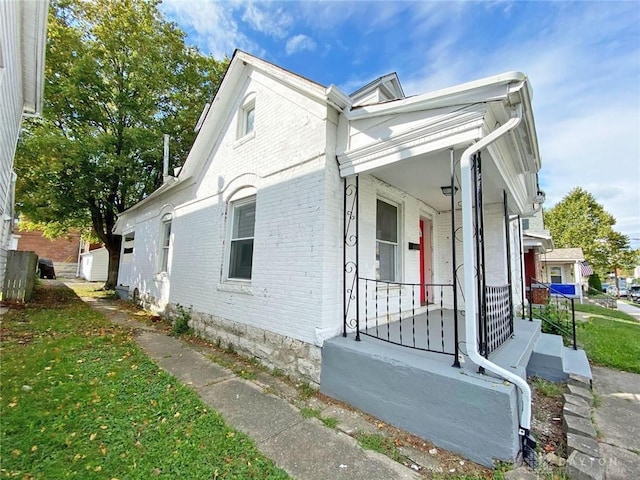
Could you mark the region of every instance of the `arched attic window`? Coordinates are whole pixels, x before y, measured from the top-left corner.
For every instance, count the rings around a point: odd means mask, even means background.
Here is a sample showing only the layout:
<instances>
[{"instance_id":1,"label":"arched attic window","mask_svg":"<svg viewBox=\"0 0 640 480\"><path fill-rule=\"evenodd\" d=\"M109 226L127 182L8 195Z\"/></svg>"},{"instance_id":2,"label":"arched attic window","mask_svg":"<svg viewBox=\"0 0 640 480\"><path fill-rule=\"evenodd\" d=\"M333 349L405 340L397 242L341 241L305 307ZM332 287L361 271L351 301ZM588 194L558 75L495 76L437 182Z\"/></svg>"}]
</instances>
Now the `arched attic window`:
<instances>
[{"instance_id":1,"label":"arched attic window","mask_svg":"<svg viewBox=\"0 0 640 480\"><path fill-rule=\"evenodd\" d=\"M238 130L237 138L240 139L254 134L255 130L255 117L256 109L255 94L250 92L244 99L238 111Z\"/></svg>"}]
</instances>

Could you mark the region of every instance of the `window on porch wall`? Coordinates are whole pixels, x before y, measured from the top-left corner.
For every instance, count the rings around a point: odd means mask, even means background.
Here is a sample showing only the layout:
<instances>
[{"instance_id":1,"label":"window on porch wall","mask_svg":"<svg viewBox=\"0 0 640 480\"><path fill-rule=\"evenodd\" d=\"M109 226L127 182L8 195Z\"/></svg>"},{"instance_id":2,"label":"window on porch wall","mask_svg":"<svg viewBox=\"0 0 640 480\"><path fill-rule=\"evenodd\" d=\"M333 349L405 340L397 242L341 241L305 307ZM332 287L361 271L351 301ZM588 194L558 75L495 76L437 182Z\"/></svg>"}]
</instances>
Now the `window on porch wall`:
<instances>
[{"instance_id":1,"label":"window on porch wall","mask_svg":"<svg viewBox=\"0 0 640 480\"><path fill-rule=\"evenodd\" d=\"M550 275L551 283L562 283L562 268L560 267L551 267L550 270Z\"/></svg>"},{"instance_id":2,"label":"window on porch wall","mask_svg":"<svg viewBox=\"0 0 640 480\"><path fill-rule=\"evenodd\" d=\"M377 200L376 225L376 279L384 281L393 282L397 281L398 251L398 207L381 200Z\"/></svg>"}]
</instances>

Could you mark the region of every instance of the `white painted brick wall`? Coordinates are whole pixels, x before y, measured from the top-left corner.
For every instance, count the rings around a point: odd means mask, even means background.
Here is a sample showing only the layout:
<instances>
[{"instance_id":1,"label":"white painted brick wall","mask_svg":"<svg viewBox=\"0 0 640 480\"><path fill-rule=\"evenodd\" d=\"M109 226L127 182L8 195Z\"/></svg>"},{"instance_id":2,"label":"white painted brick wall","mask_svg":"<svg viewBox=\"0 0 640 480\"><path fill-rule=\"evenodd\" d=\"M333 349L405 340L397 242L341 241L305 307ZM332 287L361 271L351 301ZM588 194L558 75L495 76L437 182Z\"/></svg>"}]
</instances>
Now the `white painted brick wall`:
<instances>
[{"instance_id":1,"label":"white painted brick wall","mask_svg":"<svg viewBox=\"0 0 640 480\"><path fill-rule=\"evenodd\" d=\"M250 81L238 86L236 108L250 91L255 94L255 134L252 139L237 141L236 109L229 115L224 132L216 143L207 165L195 186L170 199L175 205L172 227L173 240L170 258L169 279L155 274L159 249L161 215L159 209L166 200L159 199L141 212L136 227L133 265L128 267L131 272L131 286L155 298L161 310L167 303L178 304L234 322L264 329L309 343L316 342L316 330L338 334L341 324L340 314L341 230L342 182L338 175L335 157L335 114L327 121L326 107L290 90L285 90L275 81L254 71ZM240 286L224 281L223 268L226 253L228 200L235 191L246 186L257 188L256 219L252 279L250 284ZM206 134L206 125L199 134Z\"/></svg>"}]
</instances>

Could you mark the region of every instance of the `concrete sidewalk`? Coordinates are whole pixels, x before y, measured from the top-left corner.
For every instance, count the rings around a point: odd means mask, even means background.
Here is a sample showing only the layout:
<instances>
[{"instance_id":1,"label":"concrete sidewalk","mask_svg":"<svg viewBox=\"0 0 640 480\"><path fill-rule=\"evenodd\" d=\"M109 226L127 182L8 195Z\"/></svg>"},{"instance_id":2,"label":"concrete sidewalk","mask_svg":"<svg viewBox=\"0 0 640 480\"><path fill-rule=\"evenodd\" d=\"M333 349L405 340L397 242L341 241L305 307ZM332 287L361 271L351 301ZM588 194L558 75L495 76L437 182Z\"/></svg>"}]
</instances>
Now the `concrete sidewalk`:
<instances>
[{"instance_id":1,"label":"concrete sidewalk","mask_svg":"<svg viewBox=\"0 0 640 480\"><path fill-rule=\"evenodd\" d=\"M336 479L363 480L416 479L421 478L419 474L381 454L362 449L354 438L338 430L328 428L315 418L304 419L298 409L282 398L271 394L258 382L244 380L229 370L218 365L183 341L160 332L155 328L130 319L128 313L119 310L116 302L101 299L83 298L85 302L103 313L114 323L134 329L139 333L134 337L143 350L162 368L199 394L202 400L222 415L227 424L248 435L254 440L261 451L294 478L304 480L316 480Z\"/></svg>"},{"instance_id":2,"label":"concrete sidewalk","mask_svg":"<svg viewBox=\"0 0 640 480\"><path fill-rule=\"evenodd\" d=\"M624 480L640 478L640 375L596 366L592 366L594 388L601 400L601 404L594 409L594 417L596 425L601 436L599 440L601 450L606 461L606 480Z\"/></svg>"},{"instance_id":3,"label":"concrete sidewalk","mask_svg":"<svg viewBox=\"0 0 640 480\"><path fill-rule=\"evenodd\" d=\"M640 478L640 375L592 365L593 384L595 393L600 397L601 404L593 409L593 417L598 433L599 446L605 461L606 473L607 480L623 480ZM617 306L619 310L633 316L636 320L640 321L640 306L617 300ZM579 314L587 319L594 315L584 313Z\"/></svg>"}]
</instances>

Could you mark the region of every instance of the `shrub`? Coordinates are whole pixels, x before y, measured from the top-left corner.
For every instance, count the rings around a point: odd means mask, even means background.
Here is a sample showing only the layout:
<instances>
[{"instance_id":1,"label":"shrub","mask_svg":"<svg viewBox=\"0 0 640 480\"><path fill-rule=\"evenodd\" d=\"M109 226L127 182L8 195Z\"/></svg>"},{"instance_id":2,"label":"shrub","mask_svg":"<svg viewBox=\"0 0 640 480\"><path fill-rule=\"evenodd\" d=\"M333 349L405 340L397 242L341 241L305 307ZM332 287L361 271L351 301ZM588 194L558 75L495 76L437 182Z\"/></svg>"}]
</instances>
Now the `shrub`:
<instances>
[{"instance_id":1,"label":"shrub","mask_svg":"<svg viewBox=\"0 0 640 480\"><path fill-rule=\"evenodd\" d=\"M595 273L588 277L588 283L589 289L598 290L596 291L602 292L602 286L600 277L596 274Z\"/></svg>"},{"instance_id":2,"label":"shrub","mask_svg":"<svg viewBox=\"0 0 640 480\"><path fill-rule=\"evenodd\" d=\"M177 315L174 319L172 326L172 331L173 335L178 336L185 334L190 332L189 322L191 319L191 308L188 309L177 303L176 307L177 311Z\"/></svg>"}]
</instances>

